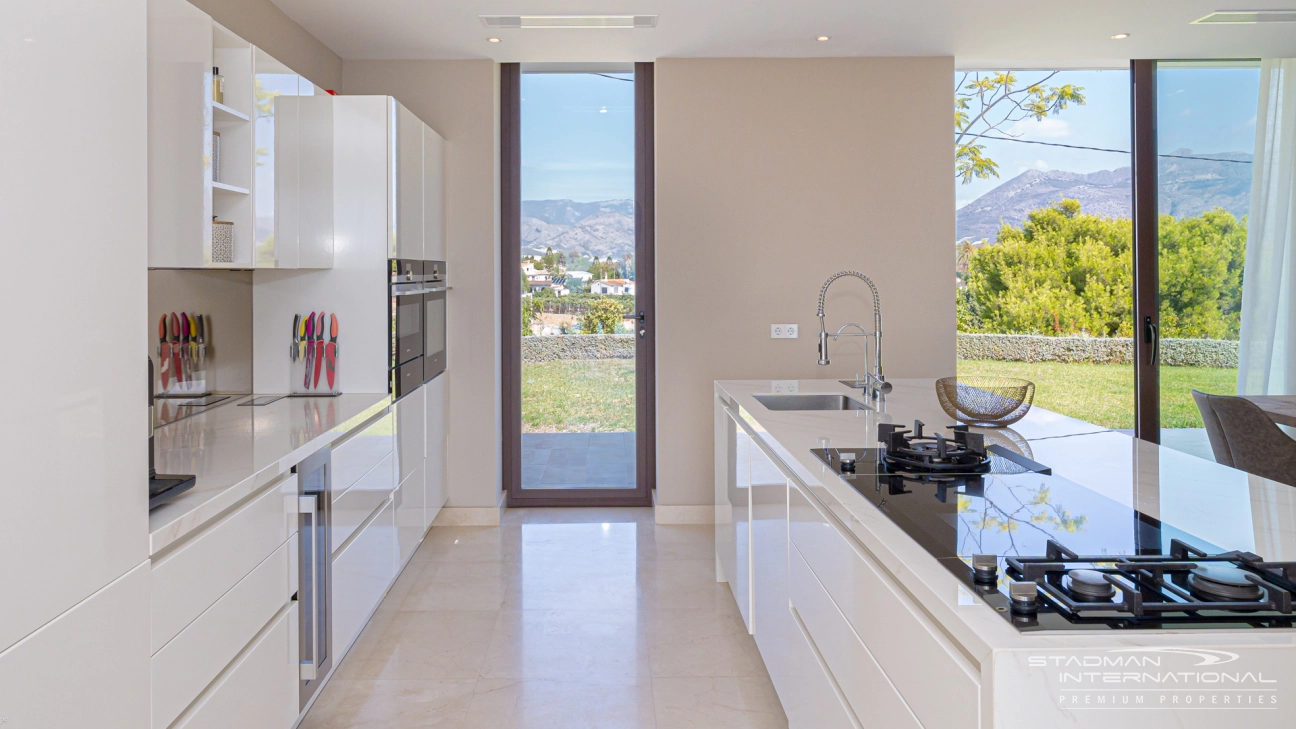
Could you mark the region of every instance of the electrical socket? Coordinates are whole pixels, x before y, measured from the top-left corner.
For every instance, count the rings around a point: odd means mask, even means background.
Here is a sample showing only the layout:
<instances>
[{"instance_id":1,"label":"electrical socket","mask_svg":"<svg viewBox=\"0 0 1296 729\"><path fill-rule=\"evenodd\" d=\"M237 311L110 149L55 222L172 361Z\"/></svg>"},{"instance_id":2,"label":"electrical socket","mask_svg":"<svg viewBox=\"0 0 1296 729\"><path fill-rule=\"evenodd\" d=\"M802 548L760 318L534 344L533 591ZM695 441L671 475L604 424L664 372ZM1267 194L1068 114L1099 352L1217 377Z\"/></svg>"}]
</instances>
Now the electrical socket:
<instances>
[{"instance_id":1,"label":"electrical socket","mask_svg":"<svg viewBox=\"0 0 1296 729\"><path fill-rule=\"evenodd\" d=\"M798 380L785 380L783 381L771 381L771 392L775 394L794 394L798 392Z\"/></svg>"},{"instance_id":2,"label":"electrical socket","mask_svg":"<svg viewBox=\"0 0 1296 729\"><path fill-rule=\"evenodd\" d=\"M798 338L798 326L795 324L771 324L771 338L786 338L793 339Z\"/></svg>"}]
</instances>

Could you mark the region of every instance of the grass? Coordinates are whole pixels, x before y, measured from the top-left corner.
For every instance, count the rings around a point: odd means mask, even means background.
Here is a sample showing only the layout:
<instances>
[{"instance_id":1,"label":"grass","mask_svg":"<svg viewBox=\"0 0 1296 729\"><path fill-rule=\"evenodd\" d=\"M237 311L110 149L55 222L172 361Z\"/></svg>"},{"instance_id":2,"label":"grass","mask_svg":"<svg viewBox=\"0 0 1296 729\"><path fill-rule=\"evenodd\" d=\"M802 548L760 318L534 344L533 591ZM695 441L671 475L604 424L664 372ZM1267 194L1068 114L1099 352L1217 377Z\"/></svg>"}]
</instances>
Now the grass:
<instances>
[{"instance_id":1,"label":"grass","mask_svg":"<svg viewBox=\"0 0 1296 729\"><path fill-rule=\"evenodd\" d=\"M1048 362L1036 363L969 360L960 360L957 364L958 375L986 375L1015 377L1031 380L1036 384L1035 405L1108 428L1134 428L1134 382L1132 365L1108 365ZM1191 395L1192 389L1217 394L1233 394L1236 390L1237 369L1195 367L1162 367L1160 373L1162 428L1201 428L1202 421Z\"/></svg>"},{"instance_id":2,"label":"grass","mask_svg":"<svg viewBox=\"0 0 1296 729\"><path fill-rule=\"evenodd\" d=\"M571 360L541 363L522 363L522 420L524 432L631 432L635 430L635 363L633 359L610 359L606 360Z\"/></svg>"}]
</instances>

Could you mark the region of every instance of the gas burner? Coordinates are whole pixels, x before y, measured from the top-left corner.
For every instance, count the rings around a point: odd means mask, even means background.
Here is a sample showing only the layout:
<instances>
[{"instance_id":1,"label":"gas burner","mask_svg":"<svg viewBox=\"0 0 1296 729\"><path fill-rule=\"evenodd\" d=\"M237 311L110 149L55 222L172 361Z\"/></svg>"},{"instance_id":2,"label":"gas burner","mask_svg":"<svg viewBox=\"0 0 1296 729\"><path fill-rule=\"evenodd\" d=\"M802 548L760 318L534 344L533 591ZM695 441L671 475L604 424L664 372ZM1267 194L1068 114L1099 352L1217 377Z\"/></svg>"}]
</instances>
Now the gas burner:
<instances>
[{"instance_id":1,"label":"gas burner","mask_svg":"<svg viewBox=\"0 0 1296 729\"><path fill-rule=\"evenodd\" d=\"M1257 601L1263 596L1263 589L1257 579L1249 579L1247 573L1230 565L1209 563L1198 566L1189 573L1186 581L1191 591L1199 597L1210 600Z\"/></svg>"},{"instance_id":2,"label":"gas burner","mask_svg":"<svg viewBox=\"0 0 1296 729\"><path fill-rule=\"evenodd\" d=\"M1107 580L1102 572L1090 569L1075 569L1067 572L1064 582L1072 595L1085 601L1094 602L1104 600L1109 600L1116 595L1116 587Z\"/></svg>"},{"instance_id":3,"label":"gas burner","mask_svg":"<svg viewBox=\"0 0 1296 729\"><path fill-rule=\"evenodd\" d=\"M878 425L878 439L884 446L883 461L894 469L903 471L976 473L989 471L991 459L987 453L983 434L970 432L967 425L951 425L952 438L938 432L928 437L923 431L925 423L916 419L912 432L895 424L886 423Z\"/></svg>"}]
</instances>

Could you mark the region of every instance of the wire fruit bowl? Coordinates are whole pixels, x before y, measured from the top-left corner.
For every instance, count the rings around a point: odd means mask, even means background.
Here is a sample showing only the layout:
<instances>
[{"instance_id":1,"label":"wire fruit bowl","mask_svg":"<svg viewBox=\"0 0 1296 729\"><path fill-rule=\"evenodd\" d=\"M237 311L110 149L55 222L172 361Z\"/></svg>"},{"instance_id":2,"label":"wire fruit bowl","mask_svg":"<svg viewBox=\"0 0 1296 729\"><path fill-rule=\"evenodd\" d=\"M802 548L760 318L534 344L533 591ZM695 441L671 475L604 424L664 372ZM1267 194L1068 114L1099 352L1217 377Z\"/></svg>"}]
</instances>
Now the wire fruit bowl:
<instances>
[{"instance_id":1,"label":"wire fruit bowl","mask_svg":"<svg viewBox=\"0 0 1296 729\"><path fill-rule=\"evenodd\" d=\"M1022 419L1031 408L1035 391L1034 383L1023 379L1003 377L948 377L937 380L936 391L941 407L950 417L969 425L990 428L1003 428Z\"/></svg>"}]
</instances>

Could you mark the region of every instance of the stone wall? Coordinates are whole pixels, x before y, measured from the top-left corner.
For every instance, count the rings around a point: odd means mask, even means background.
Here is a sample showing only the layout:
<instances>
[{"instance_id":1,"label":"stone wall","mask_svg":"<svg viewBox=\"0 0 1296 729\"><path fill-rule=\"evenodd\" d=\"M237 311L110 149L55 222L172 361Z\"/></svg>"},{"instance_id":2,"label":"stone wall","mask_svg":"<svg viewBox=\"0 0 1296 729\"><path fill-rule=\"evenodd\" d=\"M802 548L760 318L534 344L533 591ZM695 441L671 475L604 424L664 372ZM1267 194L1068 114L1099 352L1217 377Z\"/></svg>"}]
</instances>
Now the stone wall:
<instances>
[{"instance_id":1,"label":"stone wall","mask_svg":"<svg viewBox=\"0 0 1296 729\"><path fill-rule=\"evenodd\" d=\"M522 359L524 363L536 363L566 360L619 359L633 359L635 352L635 339L633 334L613 334L611 335L580 335L530 336L522 337Z\"/></svg>"},{"instance_id":2,"label":"stone wall","mask_svg":"<svg viewBox=\"0 0 1296 729\"><path fill-rule=\"evenodd\" d=\"M1111 364L1130 364L1133 357L1133 341L1129 339L1086 337L1053 337L1029 335L976 334L958 333L957 358L968 360L990 360L1036 362L1048 361ZM1162 364L1169 366L1192 366L1236 368L1238 364L1238 342L1200 339L1162 339L1160 356Z\"/></svg>"}]
</instances>

